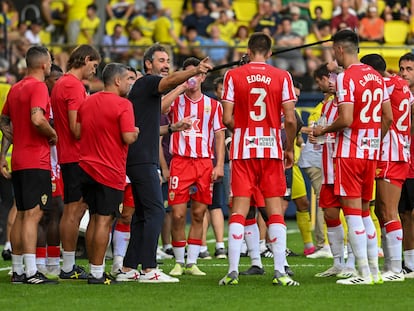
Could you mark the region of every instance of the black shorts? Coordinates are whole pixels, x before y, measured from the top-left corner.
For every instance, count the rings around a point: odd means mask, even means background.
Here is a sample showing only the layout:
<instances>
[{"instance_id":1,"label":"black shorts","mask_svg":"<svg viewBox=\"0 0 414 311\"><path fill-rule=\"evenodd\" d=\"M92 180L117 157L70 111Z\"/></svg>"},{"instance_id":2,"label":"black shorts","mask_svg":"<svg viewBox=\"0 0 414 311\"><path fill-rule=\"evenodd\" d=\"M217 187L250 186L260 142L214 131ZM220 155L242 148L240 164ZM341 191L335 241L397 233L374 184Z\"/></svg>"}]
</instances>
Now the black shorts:
<instances>
[{"instance_id":1,"label":"black shorts","mask_svg":"<svg viewBox=\"0 0 414 311\"><path fill-rule=\"evenodd\" d=\"M97 182L89 175L81 169L81 189L83 197L85 203L88 204L89 212L91 215L96 214L104 216L114 216L118 218L120 217L121 213L123 198L123 191L109 187Z\"/></svg>"},{"instance_id":2,"label":"black shorts","mask_svg":"<svg viewBox=\"0 0 414 311\"><path fill-rule=\"evenodd\" d=\"M292 187L292 168L288 168L290 169L285 169L286 187L286 192L283 198L286 201L291 201Z\"/></svg>"},{"instance_id":3,"label":"black shorts","mask_svg":"<svg viewBox=\"0 0 414 311\"><path fill-rule=\"evenodd\" d=\"M74 162L75 163L69 163L61 164L61 169L64 187L64 203L66 204L79 201L82 196L81 188L80 184L81 170L78 163Z\"/></svg>"},{"instance_id":4,"label":"black shorts","mask_svg":"<svg viewBox=\"0 0 414 311\"><path fill-rule=\"evenodd\" d=\"M27 211L39 205L41 210L47 210L51 208L52 193L51 174L51 170L35 169L25 169L25 170L12 171L12 179L17 209L19 211Z\"/></svg>"},{"instance_id":5,"label":"black shorts","mask_svg":"<svg viewBox=\"0 0 414 311\"><path fill-rule=\"evenodd\" d=\"M208 210L212 210L222 208L225 206L225 189L222 177L221 179L213 184L213 188L212 203L211 205L208 205Z\"/></svg>"},{"instance_id":6,"label":"black shorts","mask_svg":"<svg viewBox=\"0 0 414 311\"><path fill-rule=\"evenodd\" d=\"M399 203L398 208L399 213L410 212L413 210L414 206L414 179L409 178L411 179L406 179L402 186L402 188L401 195Z\"/></svg>"}]
</instances>

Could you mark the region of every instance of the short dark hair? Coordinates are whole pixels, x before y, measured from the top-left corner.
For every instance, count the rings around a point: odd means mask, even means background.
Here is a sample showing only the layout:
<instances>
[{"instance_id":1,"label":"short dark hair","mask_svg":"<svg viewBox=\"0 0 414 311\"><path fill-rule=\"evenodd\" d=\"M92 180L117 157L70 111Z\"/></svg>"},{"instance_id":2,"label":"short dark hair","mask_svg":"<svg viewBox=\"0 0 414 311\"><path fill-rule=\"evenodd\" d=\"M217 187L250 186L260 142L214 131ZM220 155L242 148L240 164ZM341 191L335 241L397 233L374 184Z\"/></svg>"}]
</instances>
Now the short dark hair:
<instances>
[{"instance_id":1,"label":"short dark hair","mask_svg":"<svg viewBox=\"0 0 414 311\"><path fill-rule=\"evenodd\" d=\"M56 65L57 64L52 63L51 70L51 72L58 72L63 73L63 71L60 66Z\"/></svg>"},{"instance_id":2,"label":"short dark hair","mask_svg":"<svg viewBox=\"0 0 414 311\"><path fill-rule=\"evenodd\" d=\"M315 80L317 78L322 79L324 76L329 77L329 73L330 73L327 67L327 63L320 65L314 72L314 76Z\"/></svg>"},{"instance_id":3,"label":"short dark hair","mask_svg":"<svg viewBox=\"0 0 414 311\"><path fill-rule=\"evenodd\" d=\"M332 40L335 43L342 43L346 42L354 44L356 46L358 46L359 42L358 35L353 31L348 29L344 29L339 31L333 35Z\"/></svg>"},{"instance_id":4,"label":"short dark hair","mask_svg":"<svg viewBox=\"0 0 414 311\"><path fill-rule=\"evenodd\" d=\"M31 47L30 47L26 54L26 60L27 68L33 69L38 68L42 65L41 59L48 56L49 52L47 48L42 46L33 46Z\"/></svg>"},{"instance_id":5,"label":"short dark hair","mask_svg":"<svg viewBox=\"0 0 414 311\"><path fill-rule=\"evenodd\" d=\"M92 3L94 4L91 4L87 6L87 10L92 9L95 11L97 11L97 7L96 4Z\"/></svg>"},{"instance_id":6,"label":"short dark hair","mask_svg":"<svg viewBox=\"0 0 414 311\"><path fill-rule=\"evenodd\" d=\"M216 78L213 81L214 88L217 90L217 88L219 84L223 84L224 82L224 78L221 76Z\"/></svg>"},{"instance_id":7,"label":"short dark hair","mask_svg":"<svg viewBox=\"0 0 414 311\"><path fill-rule=\"evenodd\" d=\"M121 75L125 72L128 71L128 67L126 65L119 63L108 63L104 68L102 72L102 80L104 84L104 86L113 85L115 77Z\"/></svg>"},{"instance_id":8,"label":"short dark hair","mask_svg":"<svg viewBox=\"0 0 414 311\"><path fill-rule=\"evenodd\" d=\"M192 57L190 57L184 60L182 68L185 70L188 66L193 66L197 67L200 63L200 60L198 58Z\"/></svg>"},{"instance_id":9,"label":"short dark hair","mask_svg":"<svg viewBox=\"0 0 414 311\"><path fill-rule=\"evenodd\" d=\"M293 80L293 86L298 89L300 90L304 89L303 88L302 82L301 84L298 80L294 79Z\"/></svg>"},{"instance_id":10,"label":"short dark hair","mask_svg":"<svg viewBox=\"0 0 414 311\"><path fill-rule=\"evenodd\" d=\"M381 55L373 53L372 54L368 54L364 56L360 59L361 62L370 66L377 71L382 74L385 72L386 68L386 63L384 59Z\"/></svg>"},{"instance_id":11,"label":"short dark hair","mask_svg":"<svg viewBox=\"0 0 414 311\"><path fill-rule=\"evenodd\" d=\"M256 32L251 35L248 42L248 48L253 54L257 54L256 53L265 55L266 54L271 50L272 45L272 41L269 35L266 34L262 32Z\"/></svg>"},{"instance_id":12,"label":"short dark hair","mask_svg":"<svg viewBox=\"0 0 414 311\"><path fill-rule=\"evenodd\" d=\"M146 72L148 68L146 66L146 62L147 60L151 62L153 61L154 53L157 52L166 52L167 54L167 51L165 47L157 43L149 47L145 52L143 58L144 67L144 71Z\"/></svg>"},{"instance_id":13,"label":"short dark hair","mask_svg":"<svg viewBox=\"0 0 414 311\"><path fill-rule=\"evenodd\" d=\"M402 61L410 61L414 62L414 54L410 52L408 53L407 53L400 57L399 61L399 65L400 65Z\"/></svg>"},{"instance_id":14,"label":"short dark hair","mask_svg":"<svg viewBox=\"0 0 414 311\"><path fill-rule=\"evenodd\" d=\"M69 70L73 68L75 69L83 67L86 63L85 64L85 60L89 55L89 60L92 61L96 61L100 62L101 58L100 54L99 53L93 46L84 44L85 45L80 45L74 49L71 53L69 57L67 69Z\"/></svg>"}]
</instances>

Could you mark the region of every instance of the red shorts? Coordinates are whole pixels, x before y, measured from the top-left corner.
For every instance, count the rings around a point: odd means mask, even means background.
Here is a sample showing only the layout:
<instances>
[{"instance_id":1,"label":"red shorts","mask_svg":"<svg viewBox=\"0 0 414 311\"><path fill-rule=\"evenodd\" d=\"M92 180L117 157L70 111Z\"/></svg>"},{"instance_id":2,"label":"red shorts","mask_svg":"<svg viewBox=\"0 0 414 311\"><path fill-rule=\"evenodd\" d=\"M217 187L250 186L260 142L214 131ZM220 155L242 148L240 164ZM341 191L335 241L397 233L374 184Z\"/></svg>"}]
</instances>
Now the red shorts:
<instances>
[{"instance_id":1,"label":"red shorts","mask_svg":"<svg viewBox=\"0 0 414 311\"><path fill-rule=\"evenodd\" d=\"M252 195L250 203L250 206L254 206L258 208L261 207L265 207L265 203L264 198L259 188L257 187L255 187L255 189Z\"/></svg>"},{"instance_id":2,"label":"red shorts","mask_svg":"<svg viewBox=\"0 0 414 311\"><path fill-rule=\"evenodd\" d=\"M135 205L133 196L132 191L132 187L130 183L127 183L124 190L123 205L125 207L130 207L135 208Z\"/></svg>"},{"instance_id":3,"label":"red shorts","mask_svg":"<svg viewBox=\"0 0 414 311\"><path fill-rule=\"evenodd\" d=\"M340 201L338 196L334 194L334 185L330 184L323 184L321 187L319 201L319 206L322 208L337 208L341 207Z\"/></svg>"},{"instance_id":4,"label":"red shorts","mask_svg":"<svg viewBox=\"0 0 414 311\"><path fill-rule=\"evenodd\" d=\"M371 201L373 191L377 161L364 159L344 158L336 158L334 190L336 195L347 198L362 198L363 201Z\"/></svg>"},{"instance_id":5,"label":"red shorts","mask_svg":"<svg viewBox=\"0 0 414 311\"><path fill-rule=\"evenodd\" d=\"M409 163L400 161L400 162L377 161L376 178L378 179L382 179L385 181L397 186L401 188L407 176L409 168Z\"/></svg>"},{"instance_id":6,"label":"red shorts","mask_svg":"<svg viewBox=\"0 0 414 311\"><path fill-rule=\"evenodd\" d=\"M168 189L168 205L174 205L188 202L190 198L198 202L210 205L212 202L212 192L213 188L212 177L213 164L211 159L207 158L193 158L177 156L173 156L170 165L170 175Z\"/></svg>"},{"instance_id":7,"label":"red shorts","mask_svg":"<svg viewBox=\"0 0 414 311\"><path fill-rule=\"evenodd\" d=\"M56 197L61 196L63 200L63 192L64 194L63 188L64 190L63 183L63 179L60 177L52 176L52 197Z\"/></svg>"},{"instance_id":8,"label":"red shorts","mask_svg":"<svg viewBox=\"0 0 414 311\"><path fill-rule=\"evenodd\" d=\"M286 190L286 180L284 172L284 165L282 160L278 159L245 159L241 160L232 160L231 185L233 196L251 197L255 193L256 187L258 187L264 198L277 197L284 197Z\"/></svg>"}]
</instances>

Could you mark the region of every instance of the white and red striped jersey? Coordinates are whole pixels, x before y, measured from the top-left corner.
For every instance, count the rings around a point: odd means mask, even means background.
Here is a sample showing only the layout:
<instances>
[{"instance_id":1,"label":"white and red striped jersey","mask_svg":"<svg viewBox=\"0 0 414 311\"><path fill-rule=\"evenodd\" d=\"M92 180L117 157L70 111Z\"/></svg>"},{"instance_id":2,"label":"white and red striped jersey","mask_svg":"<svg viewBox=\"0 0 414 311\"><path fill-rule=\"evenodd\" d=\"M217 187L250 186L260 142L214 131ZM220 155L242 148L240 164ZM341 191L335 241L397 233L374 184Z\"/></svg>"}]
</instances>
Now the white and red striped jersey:
<instances>
[{"instance_id":1,"label":"white and red striped jersey","mask_svg":"<svg viewBox=\"0 0 414 311\"><path fill-rule=\"evenodd\" d=\"M322 184L334 184L334 177L335 179L334 170L334 159L333 157L335 145L336 132L332 133L327 133L326 137L325 142L322 146ZM330 97L327 101L323 103L322 114L325 115L327 121L327 125L332 124L337 117L338 113L337 102L336 97Z\"/></svg>"},{"instance_id":2,"label":"white and red striped jersey","mask_svg":"<svg viewBox=\"0 0 414 311\"><path fill-rule=\"evenodd\" d=\"M171 106L169 115L172 123L175 123L188 116L194 116L192 120L192 127L187 130L173 133L170 140L170 154L194 158L213 158L214 154L213 147L214 133L225 129L222 120L223 110L221 104L215 100L203 94L198 100L193 100L184 94L181 94L174 102Z\"/></svg>"},{"instance_id":3,"label":"white and red striped jersey","mask_svg":"<svg viewBox=\"0 0 414 311\"><path fill-rule=\"evenodd\" d=\"M384 137L381 146L380 161L390 161L395 162L399 161L406 162L410 161L410 143L411 137L410 133L411 123L411 108L414 99L409 88L407 81L396 75L384 78L390 98L393 116L393 121L388 131Z\"/></svg>"},{"instance_id":4,"label":"white and red striped jersey","mask_svg":"<svg viewBox=\"0 0 414 311\"><path fill-rule=\"evenodd\" d=\"M336 146L334 156L342 158L352 158L378 160L381 140L381 128L382 106L383 102L389 100L387 89L382 76L371 67L362 63L350 65L344 72L338 74L336 88L338 105L353 105L353 121L351 125L337 133Z\"/></svg>"},{"instance_id":5,"label":"white and red striped jersey","mask_svg":"<svg viewBox=\"0 0 414 311\"><path fill-rule=\"evenodd\" d=\"M264 63L255 62L251 62L240 67L227 71L224 78L222 100L235 104L234 105L233 113L234 117L234 133L230 151L230 159L270 158L283 159L283 154L281 134L281 122L282 108L284 103L296 101L296 97L291 76L288 72Z\"/></svg>"}]
</instances>

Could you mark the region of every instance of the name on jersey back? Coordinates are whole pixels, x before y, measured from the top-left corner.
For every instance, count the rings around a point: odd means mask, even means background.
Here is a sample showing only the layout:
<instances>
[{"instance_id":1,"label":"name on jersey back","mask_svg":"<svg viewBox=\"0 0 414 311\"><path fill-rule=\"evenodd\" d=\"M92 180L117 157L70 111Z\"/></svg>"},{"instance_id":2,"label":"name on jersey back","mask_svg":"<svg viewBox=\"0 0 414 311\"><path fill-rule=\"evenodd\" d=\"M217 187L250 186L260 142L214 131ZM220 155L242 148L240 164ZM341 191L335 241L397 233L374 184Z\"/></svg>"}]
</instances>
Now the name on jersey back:
<instances>
[{"instance_id":1,"label":"name on jersey back","mask_svg":"<svg viewBox=\"0 0 414 311\"><path fill-rule=\"evenodd\" d=\"M247 81L250 85L250 83L260 82L264 83L268 85L270 85L272 78L265 75L257 74L253 75L250 75L246 77Z\"/></svg>"}]
</instances>

